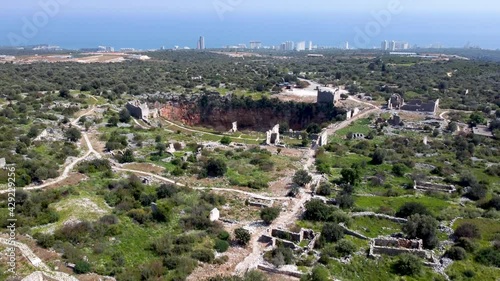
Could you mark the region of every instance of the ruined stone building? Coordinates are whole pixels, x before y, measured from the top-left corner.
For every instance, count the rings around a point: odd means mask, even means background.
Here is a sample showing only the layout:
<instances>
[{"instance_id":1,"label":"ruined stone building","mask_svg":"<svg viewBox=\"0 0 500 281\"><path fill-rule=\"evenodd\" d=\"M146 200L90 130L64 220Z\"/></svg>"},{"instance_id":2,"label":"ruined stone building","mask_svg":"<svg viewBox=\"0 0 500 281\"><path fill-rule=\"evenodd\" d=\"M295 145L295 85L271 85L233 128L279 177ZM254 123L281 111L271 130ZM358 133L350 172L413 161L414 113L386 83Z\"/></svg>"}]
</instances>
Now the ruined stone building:
<instances>
[{"instance_id":1,"label":"ruined stone building","mask_svg":"<svg viewBox=\"0 0 500 281\"><path fill-rule=\"evenodd\" d=\"M438 111L439 107L439 98L435 101L424 102L421 100L417 99L406 102L399 94L393 94L388 101L387 108L390 110L401 110L417 112L433 113L434 115Z\"/></svg>"},{"instance_id":2,"label":"ruined stone building","mask_svg":"<svg viewBox=\"0 0 500 281\"><path fill-rule=\"evenodd\" d=\"M388 109L391 110L393 109L400 110L401 108L404 104L404 99L398 94L393 94L389 100L388 103Z\"/></svg>"},{"instance_id":3,"label":"ruined stone building","mask_svg":"<svg viewBox=\"0 0 500 281\"><path fill-rule=\"evenodd\" d=\"M137 100L133 100L135 101L131 101L126 104L126 109L129 111L130 115L137 119L142 119L147 120L150 118L156 118L160 115L159 114L157 109L150 109L147 103L142 103Z\"/></svg>"},{"instance_id":4,"label":"ruined stone building","mask_svg":"<svg viewBox=\"0 0 500 281\"><path fill-rule=\"evenodd\" d=\"M336 90L335 90L327 88L319 88L318 86L317 91L318 91L317 98L317 103L328 103L333 104L340 99L340 93L337 88Z\"/></svg>"},{"instance_id":5,"label":"ruined stone building","mask_svg":"<svg viewBox=\"0 0 500 281\"><path fill-rule=\"evenodd\" d=\"M266 132L266 144L268 145L272 145L272 144L276 145L280 143L279 123L270 130Z\"/></svg>"}]
</instances>

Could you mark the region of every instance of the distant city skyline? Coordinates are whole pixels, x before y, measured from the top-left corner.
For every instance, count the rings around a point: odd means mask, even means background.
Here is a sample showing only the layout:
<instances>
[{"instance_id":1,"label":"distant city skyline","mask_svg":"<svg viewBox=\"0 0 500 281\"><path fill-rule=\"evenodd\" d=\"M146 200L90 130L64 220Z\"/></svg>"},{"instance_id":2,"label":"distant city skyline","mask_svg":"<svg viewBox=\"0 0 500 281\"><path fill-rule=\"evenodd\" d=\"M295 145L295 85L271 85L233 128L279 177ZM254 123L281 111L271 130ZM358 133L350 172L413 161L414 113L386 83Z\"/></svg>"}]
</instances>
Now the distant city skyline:
<instances>
[{"instance_id":1,"label":"distant city skyline","mask_svg":"<svg viewBox=\"0 0 500 281\"><path fill-rule=\"evenodd\" d=\"M227 45L244 44L249 46L251 41L259 41L263 45L278 45L285 41L301 42L305 40L307 50L311 39L316 46L327 46L345 48L348 41L349 49L364 48L380 48L383 40L408 42L424 47L432 44L450 47L462 47L468 44L489 49L500 49L500 17L500 4L493 4L489 1L479 0L473 2L455 1L453 5L427 0L416 3L400 0L386 0L374 1L362 0L345 3L334 3L312 0L306 9L295 0L267 2L262 0L244 1L217 0L213 1L192 0L188 1L147 1L125 0L118 2L112 0L99 2L95 0L79 1L57 0L44 0L39 3L62 1L56 10L40 6L38 1L10 2L3 3L0 20L0 46L50 44L72 49L102 46L112 46L116 49L123 48L151 49L163 46L170 48L177 46L197 48L197 38L202 34L206 39L205 48L220 48ZM400 3L401 12L390 14L387 22L374 27L371 23L389 7L391 3ZM371 27L370 36L364 35L360 40L359 30L365 31Z\"/></svg>"}]
</instances>

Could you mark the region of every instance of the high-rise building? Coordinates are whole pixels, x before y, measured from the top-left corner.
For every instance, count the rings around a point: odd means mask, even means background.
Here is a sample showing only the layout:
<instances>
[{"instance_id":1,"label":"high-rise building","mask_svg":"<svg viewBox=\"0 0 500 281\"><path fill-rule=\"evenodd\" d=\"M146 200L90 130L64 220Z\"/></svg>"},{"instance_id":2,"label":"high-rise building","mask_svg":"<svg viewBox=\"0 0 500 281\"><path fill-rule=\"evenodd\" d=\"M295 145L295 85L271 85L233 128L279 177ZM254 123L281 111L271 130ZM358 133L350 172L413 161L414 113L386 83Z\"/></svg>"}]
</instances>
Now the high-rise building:
<instances>
[{"instance_id":1,"label":"high-rise building","mask_svg":"<svg viewBox=\"0 0 500 281\"><path fill-rule=\"evenodd\" d=\"M389 45L389 49L392 51L395 51L396 49L396 43L395 41L391 41Z\"/></svg>"},{"instance_id":2,"label":"high-rise building","mask_svg":"<svg viewBox=\"0 0 500 281\"><path fill-rule=\"evenodd\" d=\"M345 45L345 50L349 50L349 42L346 42Z\"/></svg>"},{"instance_id":3,"label":"high-rise building","mask_svg":"<svg viewBox=\"0 0 500 281\"><path fill-rule=\"evenodd\" d=\"M258 49L262 48L262 43L259 41L251 41L250 44L250 49Z\"/></svg>"},{"instance_id":4,"label":"high-rise building","mask_svg":"<svg viewBox=\"0 0 500 281\"><path fill-rule=\"evenodd\" d=\"M285 44L285 50L287 51L291 51L295 49L294 47L295 45L293 41L287 41L283 44Z\"/></svg>"},{"instance_id":5,"label":"high-rise building","mask_svg":"<svg viewBox=\"0 0 500 281\"><path fill-rule=\"evenodd\" d=\"M389 48L389 42L387 40L383 40L385 41L382 41L381 45L381 49L384 50L388 50Z\"/></svg>"},{"instance_id":6,"label":"high-rise building","mask_svg":"<svg viewBox=\"0 0 500 281\"><path fill-rule=\"evenodd\" d=\"M295 50L298 51L305 51L306 49L306 42L304 41L300 41L302 42L298 42L296 45Z\"/></svg>"},{"instance_id":7,"label":"high-rise building","mask_svg":"<svg viewBox=\"0 0 500 281\"><path fill-rule=\"evenodd\" d=\"M200 36L199 40L198 41L197 48L198 50L202 50L205 49L205 40L203 36Z\"/></svg>"},{"instance_id":8,"label":"high-rise building","mask_svg":"<svg viewBox=\"0 0 500 281\"><path fill-rule=\"evenodd\" d=\"M308 48L307 49L308 51L312 51L313 49L313 43L314 42L310 41L308 43Z\"/></svg>"}]
</instances>

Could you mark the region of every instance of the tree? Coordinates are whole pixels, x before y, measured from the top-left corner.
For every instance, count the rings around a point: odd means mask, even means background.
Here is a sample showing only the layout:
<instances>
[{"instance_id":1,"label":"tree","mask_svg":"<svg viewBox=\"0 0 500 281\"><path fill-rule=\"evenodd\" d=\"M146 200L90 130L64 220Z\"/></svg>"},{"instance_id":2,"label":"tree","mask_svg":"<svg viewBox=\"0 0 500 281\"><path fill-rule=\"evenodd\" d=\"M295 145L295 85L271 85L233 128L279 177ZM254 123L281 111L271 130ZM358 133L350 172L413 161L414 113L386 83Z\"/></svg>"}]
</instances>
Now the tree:
<instances>
[{"instance_id":1,"label":"tree","mask_svg":"<svg viewBox=\"0 0 500 281\"><path fill-rule=\"evenodd\" d=\"M339 193L336 198L338 206L342 209L349 209L353 207L354 205L354 198L350 193L342 192L343 193Z\"/></svg>"},{"instance_id":2,"label":"tree","mask_svg":"<svg viewBox=\"0 0 500 281\"><path fill-rule=\"evenodd\" d=\"M128 149L127 149L119 159L119 162L122 163L130 163L135 162L135 158L132 150Z\"/></svg>"},{"instance_id":3,"label":"tree","mask_svg":"<svg viewBox=\"0 0 500 281\"><path fill-rule=\"evenodd\" d=\"M335 248L336 255L338 258L348 256L352 254L356 251L357 248L355 244L349 240L342 239L336 244L334 250Z\"/></svg>"},{"instance_id":4,"label":"tree","mask_svg":"<svg viewBox=\"0 0 500 281\"><path fill-rule=\"evenodd\" d=\"M316 191L317 196L318 195L325 196L330 196L332 192L332 189L331 184L330 184L327 182L322 182Z\"/></svg>"},{"instance_id":5,"label":"tree","mask_svg":"<svg viewBox=\"0 0 500 281\"><path fill-rule=\"evenodd\" d=\"M160 199L173 197L172 196L180 191L178 189L175 185L171 184L163 184L159 186L156 192L157 196Z\"/></svg>"},{"instance_id":6,"label":"tree","mask_svg":"<svg viewBox=\"0 0 500 281\"><path fill-rule=\"evenodd\" d=\"M331 219L333 213L335 212L336 208L332 206L325 204L322 200L318 199L313 199L308 202L305 205L306 212L305 213L305 219L309 220L318 221L327 221Z\"/></svg>"},{"instance_id":7,"label":"tree","mask_svg":"<svg viewBox=\"0 0 500 281\"><path fill-rule=\"evenodd\" d=\"M380 149L376 149L372 156L372 163L376 165L380 165L384 163L386 157L386 153L384 150Z\"/></svg>"},{"instance_id":8,"label":"tree","mask_svg":"<svg viewBox=\"0 0 500 281\"><path fill-rule=\"evenodd\" d=\"M422 270L423 266L421 259L411 254L402 254L393 265L393 269L397 274L410 276L414 276L419 275Z\"/></svg>"},{"instance_id":9,"label":"tree","mask_svg":"<svg viewBox=\"0 0 500 281\"><path fill-rule=\"evenodd\" d=\"M156 148L158 152L159 157L160 156L164 156L163 155L166 149L166 145L163 143L158 143L156 144Z\"/></svg>"},{"instance_id":10,"label":"tree","mask_svg":"<svg viewBox=\"0 0 500 281\"><path fill-rule=\"evenodd\" d=\"M327 242L336 242L340 240L344 237L344 230L342 227L335 223L325 223L322 229L320 238L321 237L323 240Z\"/></svg>"},{"instance_id":11,"label":"tree","mask_svg":"<svg viewBox=\"0 0 500 281\"><path fill-rule=\"evenodd\" d=\"M232 141L230 137L228 136L224 136L220 141L221 144L225 145L229 145Z\"/></svg>"},{"instance_id":12,"label":"tree","mask_svg":"<svg viewBox=\"0 0 500 281\"><path fill-rule=\"evenodd\" d=\"M309 138L307 133L303 132L301 135L302 140L301 143L302 147L306 147L308 146L310 142L309 143Z\"/></svg>"},{"instance_id":13,"label":"tree","mask_svg":"<svg viewBox=\"0 0 500 281\"><path fill-rule=\"evenodd\" d=\"M483 113L481 112L473 112L470 116L470 120L469 124L472 126L475 126L485 124L486 120Z\"/></svg>"},{"instance_id":14,"label":"tree","mask_svg":"<svg viewBox=\"0 0 500 281\"><path fill-rule=\"evenodd\" d=\"M359 181L361 177L361 176L358 170L351 168L345 168L341 170L342 182L348 184L352 185L356 185Z\"/></svg>"},{"instance_id":15,"label":"tree","mask_svg":"<svg viewBox=\"0 0 500 281\"><path fill-rule=\"evenodd\" d=\"M432 216L416 214L409 217L407 223L403 225L402 230L410 239L414 239L418 238L423 240L424 247L429 249L433 249L437 246L439 242L437 236L437 232L438 222Z\"/></svg>"},{"instance_id":16,"label":"tree","mask_svg":"<svg viewBox=\"0 0 500 281\"><path fill-rule=\"evenodd\" d=\"M61 89L59 92L59 96L63 98L66 98L71 97L70 92L68 89Z\"/></svg>"},{"instance_id":17,"label":"tree","mask_svg":"<svg viewBox=\"0 0 500 281\"><path fill-rule=\"evenodd\" d=\"M73 142L77 142L81 137L81 131L74 127L69 129L65 132L65 136L68 141Z\"/></svg>"},{"instance_id":18,"label":"tree","mask_svg":"<svg viewBox=\"0 0 500 281\"><path fill-rule=\"evenodd\" d=\"M457 246L453 246L448 250L446 251L445 256L453 260L464 260L466 257L466 253L465 249Z\"/></svg>"},{"instance_id":19,"label":"tree","mask_svg":"<svg viewBox=\"0 0 500 281\"><path fill-rule=\"evenodd\" d=\"M293 182L298 185L302 187L303 187L312 181L312 178L306 170L298 170L295 174L293 178Z\"/></svg>"},{"instance_id":20,"label":"tree","mask_svg":"<svg viewBox=\"0 0 500 281\"><path fill-rule=\"evenodd\" d=\"M403 177L406 171L406 167L405 165L400 163L397 163L393 165L392 170L393 174L399 177Z\"/></svg>"},{"instance_id":21,"label":"tree","mask_svg":"<svg viewBox=\"0 0 500 281\"><path fill-rule=\"evenodd\" d=\"M454 121L453 121L449 123L446 129L448 130L446 131L453 132L454 132L458 130L458 124Z\"/></svg>"},{"instance_id":22,"label":"tree","mask_svg":"<svg viewBox=\"0 0 500 281\"><path fill-rule=\"evenodd\" d=\"M431 215L430 211L423 204L416 202L407 202L399 208L395 215L398 217L405 218L409 217L415 214L426 215Z\"/></svg>"},{"instance_id":23,"label":"tree","mask_svg":"<svg viewBox=\"0 0 500 281\"><path fill-rule=\"evenodd\" d=\"M247 245L251 238L251 235L249 231L243 228L237 228L234 232L235 240L244 245Z\"/></svg>"},{"instance_id":24,"label":"tree","mask_svg":"<svg viewBox=\"0 0 500 281\"><path fill-rule=\"evenodd\" d=\"M280 208L276 207L267 207L262 209L261 208L260 217L266 224L269 224L279 216L280 212Z\"/></svg>"},{"instance_id":25,"label":"tree","mask_svg":"<svg viewBox=\"0 0 500 281\"><path fill-rule=\"evenodd\" d=\"M317 134L321 132L321 127L317 124L315 123L310 124L307 128L306 131L309 134Z\"/></svg>"},{"instance_id":26,"label":"tree","mask_svg":"<svg viewBox=\"0 0 500 281\"><path fill-rule=\"evenodd\" d=\"M128 110L126 109L122 109L119 113L119 121L123 123L129 123L131 119L131 116Z\"/></svg>"},{"instance_id":27,"label":"tree","mask_svg":"<svg viewBox=\"0 0 500 281\"><path fill-rule=\"evenodd\" d=\"M215 159L211 158L213 159L209 159L205 165L205 172L208 177L219 177L224 176L227 170L227 166L225 162L223 160L219 159Z\"/></svg>"},{"instance_id":28,"label":"tree","mask_svg":"<svg viewBox=\"0 0 500 281\"><path fill-rule=\"evenodd\" d=\"M463 223L454 231L454 235L457 239L464 238L469 238L473 239L480 238L481 234L479 229L475 224L469 223Z\"/></svg>"}]
</instances>

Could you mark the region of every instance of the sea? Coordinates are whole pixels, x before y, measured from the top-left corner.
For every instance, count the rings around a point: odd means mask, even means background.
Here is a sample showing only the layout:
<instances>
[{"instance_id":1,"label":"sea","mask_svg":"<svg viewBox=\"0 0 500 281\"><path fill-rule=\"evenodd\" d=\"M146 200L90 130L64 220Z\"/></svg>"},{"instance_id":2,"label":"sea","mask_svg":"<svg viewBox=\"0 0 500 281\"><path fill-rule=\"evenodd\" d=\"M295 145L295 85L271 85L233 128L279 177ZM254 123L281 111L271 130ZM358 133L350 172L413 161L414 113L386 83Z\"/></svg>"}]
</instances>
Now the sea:
<instances>
[{"instance_id":1,"label":"sea","mask_svg":"<svg viewBox=\"0 0 500 281\"><path fill-rule=\"evenodd\" d=\"M176 16L175 14L134 15L108 14L59 16L52 18L42 25L35 24L35 19L22 15L5 15L0 18L0 46L49 44L71 49L87 48L101 46L111 46L118 50L122 48L151 49L181 47L195 48L200 36L204 36L207 48L220 48L230 45L247 44L251 41L260 41L265 46L276 46L286 41L312 41L315 46L345 48L348 41L349 48L379 48L383 40L407 42L412 46L425 47L479 47L489 49L500 49L500 17L495 14L459 14L451 15L402 13L382 20L370 13L356 14L331 14L327 13L311 14L305 12L301 14L288 14L285 8L282 13L264 13L253 15L232 15L229 10L222 15L215 12L211 13Z\"/></svg>"}]
</instances>

